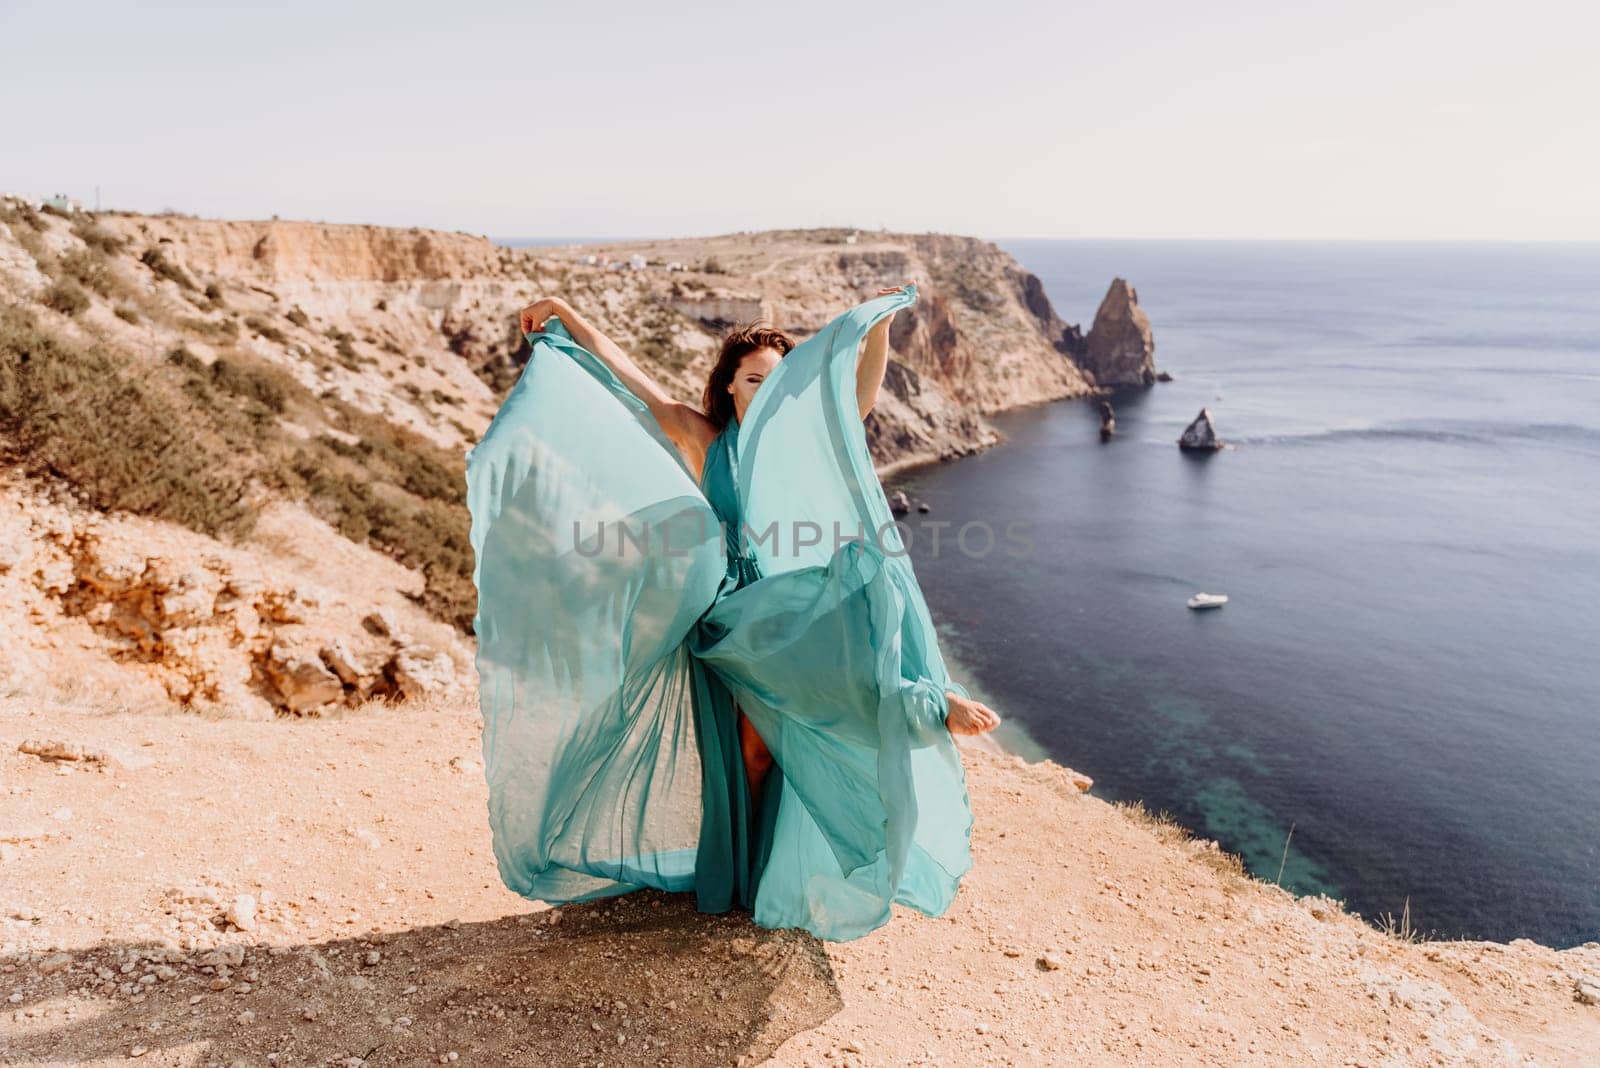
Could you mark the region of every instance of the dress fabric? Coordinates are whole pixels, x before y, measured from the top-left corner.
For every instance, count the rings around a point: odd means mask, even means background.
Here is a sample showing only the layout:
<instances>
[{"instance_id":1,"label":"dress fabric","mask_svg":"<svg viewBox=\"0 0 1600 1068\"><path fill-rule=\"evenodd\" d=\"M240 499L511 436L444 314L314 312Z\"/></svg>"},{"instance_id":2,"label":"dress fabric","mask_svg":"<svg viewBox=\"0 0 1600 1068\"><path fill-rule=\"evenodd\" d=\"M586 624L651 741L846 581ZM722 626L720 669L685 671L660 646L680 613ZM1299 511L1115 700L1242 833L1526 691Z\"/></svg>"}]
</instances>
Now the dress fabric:
<instances>
[{"instance_id":1,"label":"dress fabric","mask_svg":"<svg viewBox=\"0 0 1600 1068\"><path fill-rule=\"evenodd\" d=\"M558 324L529 336L533 355L467 464L478 602L476 627L490 823L500 876L518 894L558 904L651 888L694 893L703 912L746 907L763 927L798 927L833 941L859 937L888 921L894 902L937 916L948 907L970 863L971 816L962 764L944 723L947 690L967 694L949 677L927 609L870 459L855 399L856 353L870 326L917 298L911 287L848 310L783 358L757 391L743 419L717 435L698 483L644 404ZM760 798L750 798L736 731L741 708L775 757Z\"/></svg>"}]
</instances>

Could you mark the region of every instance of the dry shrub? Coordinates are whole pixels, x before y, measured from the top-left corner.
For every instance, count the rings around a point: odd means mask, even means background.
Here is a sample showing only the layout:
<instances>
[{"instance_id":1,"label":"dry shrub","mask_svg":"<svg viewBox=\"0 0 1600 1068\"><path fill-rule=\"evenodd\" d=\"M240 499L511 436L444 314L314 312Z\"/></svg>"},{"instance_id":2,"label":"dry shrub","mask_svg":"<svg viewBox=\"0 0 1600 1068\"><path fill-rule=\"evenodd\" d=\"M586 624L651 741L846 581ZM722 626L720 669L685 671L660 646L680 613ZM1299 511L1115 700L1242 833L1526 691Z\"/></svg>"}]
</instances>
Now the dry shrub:
<instances>
[{"instance_id":1,"label":"dry shrub","mask_svg":"<svg viewBox=\"0 0 1600 1068\"><path fill-rule=\"evenodd\" d=\"M44 294L41 301L45 306L64 315L75 316L88 309L92 303L92 299L82 286L70 278L63 278L56 281Z\"/></svg>"},{"instance_id":2,"label":"dry shrub","mask_svg":"<svg viewBox=\"0 0 1600 1068\"><path fill-rule=\"evenodd\" d=\"M19 308L0 308L0 427L23 447L22 460L73 482L95 506L162 518L214 535L248 528L252 518L245 500L245 484L228 449L189 428L184 408L123 361L109 356L98 347L73 345L43 332L31 315Z\"/></svg>"},{"instance_id":3,"label":"dry shrub","mask_svg":"<svg viewBox=\"0 0 1600 1068\"><path fill-rule=\"evenodd\" d=\"M196 285L187 273L168 259L159 247L151 247L142 254L141 261L157 276L173 281L183 290L192 291L197 289Z\"/></svg>"}]
</instances>

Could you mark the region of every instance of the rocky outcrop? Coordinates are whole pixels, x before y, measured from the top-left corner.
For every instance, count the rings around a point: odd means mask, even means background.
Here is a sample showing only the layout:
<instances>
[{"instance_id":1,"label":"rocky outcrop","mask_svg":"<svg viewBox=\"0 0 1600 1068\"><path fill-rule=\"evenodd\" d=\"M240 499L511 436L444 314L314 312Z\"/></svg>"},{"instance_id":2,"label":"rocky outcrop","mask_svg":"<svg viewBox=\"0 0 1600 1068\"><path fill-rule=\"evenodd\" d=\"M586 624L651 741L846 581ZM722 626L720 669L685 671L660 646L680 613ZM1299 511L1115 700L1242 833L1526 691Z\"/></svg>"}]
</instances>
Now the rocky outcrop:
<instances>
[{"instance_id":1,"label":"rocky outcrop","mask_svg":"<svg viewBox=\"0 0 1600 1068\"><path fill-rule=\"evenodd\" d=\"M720 327L751 323L762 320L771 320L770 310L761 298L711 293L694 297L674 296L666 302L677 313L699 322Z\"/></svg>"},{"instance_id":2,"label":"rocky outcrop","mask_svg":"<svg viewBox=\"0 0 1600 1068\"><path fill-rule=\"evenodd\" d=\"M1101 387L1149 385L1158 380L1153 361L1154 341L1149 318L1139 306L1136 290L1125 280L1117 277L1112 283L1098 310L1084 346L1083 365Z\"/></svg>"},{"instance_id":3,"label":"rocky outcrop","mask_svg":"<svg viewBox=\"0 0 1600 1068\"><path fill-rule=\"evenodd\" d=\"M0 642L8 653L0 669L0 684L41 694L84 689L136 705L165 704L241 718L321 712L377 698L457 693L470 682L468 656L436 647L441 634L417 638L386 609L382 634L362 625L363 616L377 616L372 606L297 576L271 574L258 557L165 524L94 514L12 482L0 494L0 540L9 548L0 558Z\"/></svg>"},{"instance_id":4,"label":"rocky outcrop","mask_svg":"<svg viewBox=\"0 0 1600 1068\"><path fill-rule=\"evenodd\" d=\"M466 280L499 274L506 251L482 236L422 229L289 221L226 221L177 216L106 215L102 223L138 242L161 244L168 257L193 275L230 277L267 284Z\"/></svg>"},{"instance_id":5,"label":"rocky outcrop","mask_svg":"<svg viewBox=\"0 0 1600 1068\"><path fill-rule=\"evenodd\" d=\"M39 444L5 438L22 420L0 425L0 513L10 508L5 480L15 474L24 525L0 540L0 593L16 597L0 611L1 677L37 686L73 685L135 703L171 703L244 715L311 712L376 696L432 692L471 667L459 635L428 634L416 621L391 634L361 624L377 603L422 605L465 631L471 619L470 557L457 461L483 432L529 356L515 314L533 296L560 295L571 301L682 400L696 402L729 319L762 316L802 339L881 287L917 282L922 299L895 319L884 387L865 427L879 471L965 455L1001 440L986 414L1094 390L1078 361L1088 344L1077 327L1061 322L1039 280L993 243L954 235L783 231L583 248L504 249L478 236L411 229L103 213L62 216L0 203L0 308L18 309L16 335L59 342L75 368L107 356L116 374L149 386L146 408L179 415L144 425L181 426L196 448L180 472L226 470L227 482L198 508L164 510L125 490L83 498L102 508L129 507L150 519L105 514L97 526L87 505L38 510L39 484L76 477L92 489L94 474L49 465ZM95 441L94 461L116 456L117 442ZM128 465L148 463L159 450L147 443Z\"/></svg>"},{"instance_id":6,"label":"rocky outcrop","mask_svg":"<svg viewBox=\"0 0 1600 1068\"><path fill-rule=\"evenodd\" d=\"M450 449L471 448L529 353L514 319L520 306L537 295L561 295L598 324L676 395L695 402L729 323L761 317L802 338L879 287L916 281L923 299L895 321L894 357L923 382L879 410L873 457L881 465L961 455L999 440L982 416L1014 406L1090 393L1094 385L1080 364L1089 349L1078 328L1061 321L1038 279L992 242L946 234L844 234L828 230L782 231L587 247L508 249L473 235L424 230L280 221L229 221L108 213L75 221L36 215L0 222L0 295L33 302L71 257L98 259L110 284L83 316L112 347L153 355L183 347L207 363L234 350L281 366L309 389L389 420ZM122 243L85 247L74 228L86 225ZM617 270L630 260L657 266Z\"/></svg>"},{"instance_id":7,"label":"rocky outcrop","mask_svg":"<svg viewBox=\"0 0 1600 1068\"><path fill-rule=\"evenodd\" d=\"M1211 415L1207 408L1202 408L1197 416L1185 429L1177 441L1182 450L1209 452L1221 449L1225 444L1216 434Z\"/></svg>"},{"instance_id":8,"label":"rocky outcrop","mask_svg":"<svg viewBox=\"0 0 1600 1068\"><path fill-rule=\"evenodd\" d=\"M981 418L952 401L932 380L923 376L906 364L891 358L877 404L865 422L868 444L874 456L894 456L897 461L879 467L884 471L918 462L950 459L969 454L998 441L998 434Z\"/></svg>"}]
</instances>

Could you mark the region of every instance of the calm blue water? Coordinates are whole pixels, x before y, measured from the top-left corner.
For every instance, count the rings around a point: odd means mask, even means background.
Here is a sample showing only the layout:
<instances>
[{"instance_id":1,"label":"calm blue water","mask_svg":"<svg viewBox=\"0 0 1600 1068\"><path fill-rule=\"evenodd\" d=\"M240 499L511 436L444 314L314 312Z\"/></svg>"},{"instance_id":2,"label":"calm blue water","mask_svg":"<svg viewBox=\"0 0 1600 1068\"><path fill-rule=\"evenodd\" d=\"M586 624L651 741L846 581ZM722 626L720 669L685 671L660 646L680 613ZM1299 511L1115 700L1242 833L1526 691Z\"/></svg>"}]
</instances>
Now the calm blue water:
<instances>
[{"instance_id":1,"label":"calm blue water","mask_svg":"<svg viewBox=\"0 0 1600 1068\"><path fill-rule=\"evenodd\" d=\"M1112 276L1128 277L1155 325L1158 364L1177 380L1115 398L1120 436L1101 446L1092 403L1064 401L996 418L1009 443L975 457L890 480L933 504L932 520L1030 523L1031 559L970 558L914 540L919 575L954 655L983 694L1052 756L1095 777L1100 796L1142 800L1243 856L1254 872L1275 878L1293 825L1283 883L1300 892L1327 891L1370 918L1410 905L1415 926L1445 936L1532 938L1562 946L1600 937L1600 352L1600 246L1182 242L1001 242L1042 279L1062 318L1088 325ZM1174 440L1203 404L1235 448L1198 461L1180 454ZM1229 593L1230 605L1194 614L1183 603L1196 590Z\"/></svg>"}]
</instances>

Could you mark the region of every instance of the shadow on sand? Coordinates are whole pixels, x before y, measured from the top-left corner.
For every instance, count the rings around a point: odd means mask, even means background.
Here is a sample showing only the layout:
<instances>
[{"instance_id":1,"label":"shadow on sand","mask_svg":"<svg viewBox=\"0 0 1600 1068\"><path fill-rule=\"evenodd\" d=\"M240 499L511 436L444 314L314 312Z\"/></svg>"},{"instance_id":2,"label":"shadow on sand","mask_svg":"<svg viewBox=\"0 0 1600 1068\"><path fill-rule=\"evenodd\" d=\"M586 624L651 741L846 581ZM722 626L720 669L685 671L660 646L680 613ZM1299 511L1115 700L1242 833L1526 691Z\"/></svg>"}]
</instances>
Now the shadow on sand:
<instances>
[{"instance_id":1,"label":"shadow on sand","mask_svg":"<svg viewBox=\"0 0 1600 1068\"><path fill-rule=\"evenodd\" d=\"M542 913L287 946L247 946L243 961L223 974L197 966L204 954L181 955L150 944L108 942L73 954L71 965L45 975L40 961L8 957L0 989L22 994L20 1002L0 1002L0 1064L123 1058L143 1046L143 1064L306 1065L431 1063L455 1051L466 1064L615 1065L693 1065L755 1063L796 1033L813 1028L840 1009L840 995L822 943L801 931L765 931L742 914L707 916L694 911L692 896L639 892L621 898L560 909L557 924ZM147 990L142 996L119 990L127 982ZM168 976L139 984L143 974Z\"/></svg>"}]
</instances>

